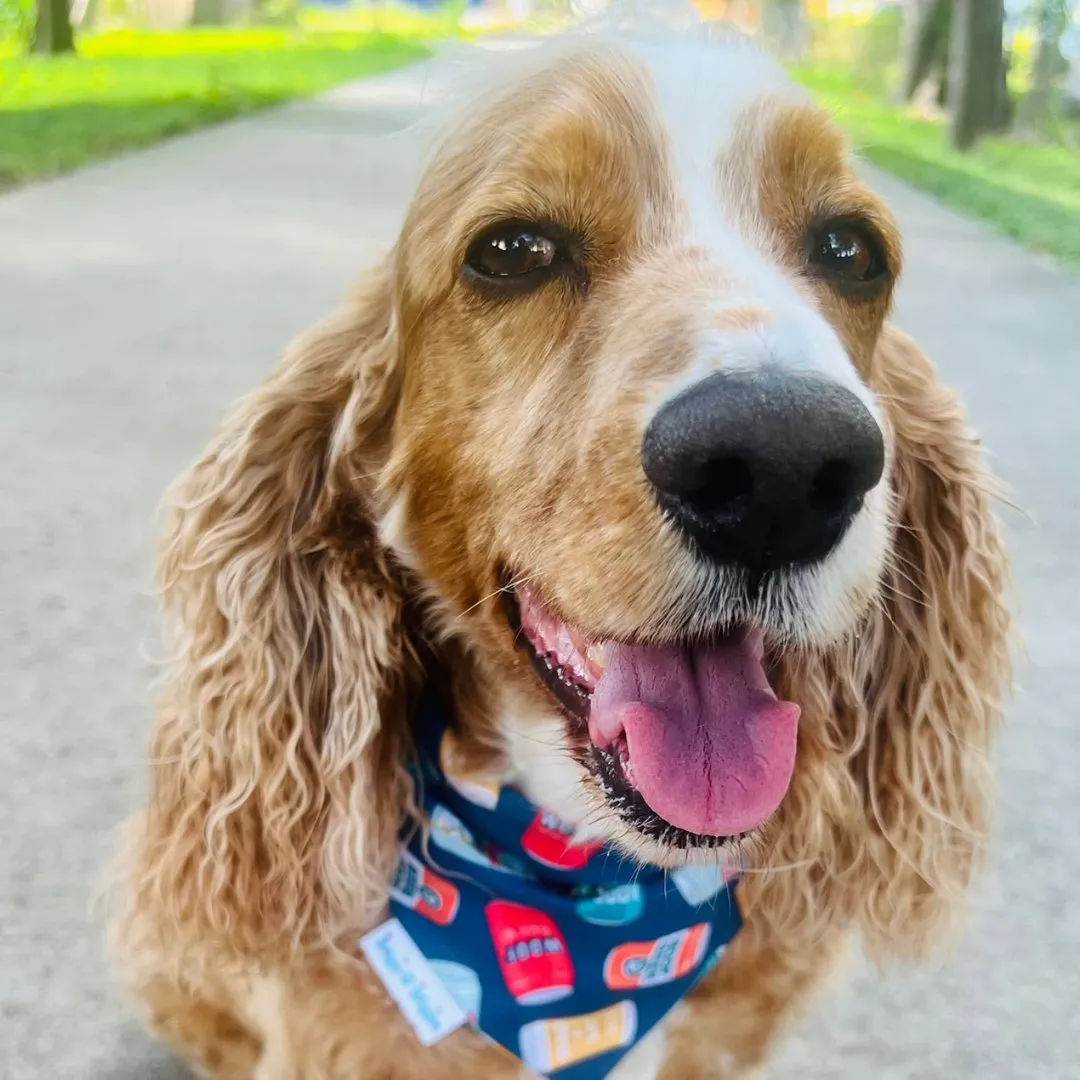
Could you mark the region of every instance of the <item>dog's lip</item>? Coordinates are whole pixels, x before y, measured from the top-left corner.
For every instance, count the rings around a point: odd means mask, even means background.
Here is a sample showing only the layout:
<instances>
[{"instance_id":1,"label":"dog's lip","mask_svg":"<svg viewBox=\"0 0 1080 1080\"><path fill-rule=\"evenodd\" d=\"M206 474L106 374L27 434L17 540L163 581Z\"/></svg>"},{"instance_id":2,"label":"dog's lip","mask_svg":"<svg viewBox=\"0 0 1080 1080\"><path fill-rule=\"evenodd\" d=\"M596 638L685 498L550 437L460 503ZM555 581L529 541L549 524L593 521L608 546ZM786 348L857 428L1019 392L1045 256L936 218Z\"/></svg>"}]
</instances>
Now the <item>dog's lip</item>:
<instances>
[{"instance_id":1,"label":"dog's lip","mask_svg":"<svg viewBox=\"0 0 1080 1080\"><path fill-rule=\"evenodd\" d=\"M538 652L523 625L521 608L517 589L504 587L503 592L505 608L509 624L518 645L527 655L541 682L558 703L572 724L575 736L588 738L588 722L589 704L592 688L586 685L578 685L567 679L559 677L561 673Z\"/></svg>"},{"instance_id":2,"label":"dog's lip","mask_svg":"<svg viewBox=\"0 0 1080 1080\"><path fill-rule=\"evenodd\" d=\"M623 626L615 629L601 625L590 625L568 615L548 590L531 581L526 585L515 584L527 576L515 576L505 570L499 575L500 585L498 591L502 595L504 611L515 637L522 633L520 598L521 593L530 594L556 620L574 628L577 636L593 647L621 645L632 647L643 647L677 645L690 647L741 634L760 634L767 660L773 653L776 640L773 630L756 619L740 615L727 622L717 618L714 627L708 633L682 633L677 630L662 633L637 630Z\"/></svg>"},{"instance_id":3,"label":"dog's lip","mask_svg":"<svg viewBox=\"0 0 1080 1080\"><path fill-rule=\"evenodd\" d=\"M590 648L603 650L620 645L638 648L674 645L690 647L728 638L743 636L755 638L758 651L772 685L780 644L771 630L755 620L740 618L726 624L719 623L714 631L706 635L657 635L625 629L615 631L589 628L565 615L557 603L540 587L530 584L527 589L549 613L553 619L575 628L576 635ZM517 644L528 643L530 653L535 651L522 623L520 592L522 587L514 584L514 578L506 571L499 576L502 583L499 589L503 603L504 612Z\"/></svg>"}]
</instances>

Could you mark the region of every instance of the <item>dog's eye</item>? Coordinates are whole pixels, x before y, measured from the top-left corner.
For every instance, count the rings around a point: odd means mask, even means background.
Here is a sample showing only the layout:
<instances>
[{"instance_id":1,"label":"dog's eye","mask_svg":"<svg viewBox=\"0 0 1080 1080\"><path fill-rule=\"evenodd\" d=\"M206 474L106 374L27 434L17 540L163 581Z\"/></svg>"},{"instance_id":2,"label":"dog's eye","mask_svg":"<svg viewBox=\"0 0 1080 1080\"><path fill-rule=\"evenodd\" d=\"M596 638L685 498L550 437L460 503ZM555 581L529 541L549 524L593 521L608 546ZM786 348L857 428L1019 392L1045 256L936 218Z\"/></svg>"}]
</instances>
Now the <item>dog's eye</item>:
<instances>
[{"instance_id":1,"label":"dog's eye","mask_svg":"<svg viewBox=\"0 0 1080 1080\"><path fill-rule=\"evenodd\" d=\"M568 243L562 232L554 227L530 223L514 222L500 225L481 234L469 248L464 269L466 280L490 290L514 293L531 290L550 278L557 270L572 266L573 262Z\"/></svg>"},{"instance_id":2,"label":"dog's eye","mask_svg":"<svg viewBox=\"0 0 1080 1080\"><path fill-rule=\"evenodd\" d=\"M557 250L555 242L530 230L498 232L483 237L474 248L470 256L470 265L479 272L492 277L509 277L518 276L548 267L555 261Z\"/></svg>"},{"instance_id":3,"label":"dog's eye","mask_svg":"<svg viewBox=\"0 0 1080 1080\"><path fill-rule=\"evenodd\" d=\"M889 274L883 245L875 230L867 223L855 221L830 222L814 232L810 245L810 261L822 272L839 283L866 289L885 282Z\"/></svg>"}]
</instances>

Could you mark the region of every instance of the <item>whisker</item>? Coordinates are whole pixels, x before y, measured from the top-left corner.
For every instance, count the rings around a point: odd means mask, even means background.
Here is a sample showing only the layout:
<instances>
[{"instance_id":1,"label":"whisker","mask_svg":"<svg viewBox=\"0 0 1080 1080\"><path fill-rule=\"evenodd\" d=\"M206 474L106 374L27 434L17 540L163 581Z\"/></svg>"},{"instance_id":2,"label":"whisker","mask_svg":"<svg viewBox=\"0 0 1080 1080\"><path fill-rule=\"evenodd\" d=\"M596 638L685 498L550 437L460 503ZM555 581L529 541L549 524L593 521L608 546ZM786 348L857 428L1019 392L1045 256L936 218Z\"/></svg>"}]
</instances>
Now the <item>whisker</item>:
<instances>
[{"instance_id":1,"label":"whisker","mask_svg":"<svg viewBox=\"0 0 1080 1080\"><path fill-rule=\"evenodd\" d=\"M533 575L522 575L500 586L482 597L463 611L461 614L463 616L467 615L477 608L483 605L498 595L511 593L522 585L529 583Z\"/></svg>"}]
</instances>

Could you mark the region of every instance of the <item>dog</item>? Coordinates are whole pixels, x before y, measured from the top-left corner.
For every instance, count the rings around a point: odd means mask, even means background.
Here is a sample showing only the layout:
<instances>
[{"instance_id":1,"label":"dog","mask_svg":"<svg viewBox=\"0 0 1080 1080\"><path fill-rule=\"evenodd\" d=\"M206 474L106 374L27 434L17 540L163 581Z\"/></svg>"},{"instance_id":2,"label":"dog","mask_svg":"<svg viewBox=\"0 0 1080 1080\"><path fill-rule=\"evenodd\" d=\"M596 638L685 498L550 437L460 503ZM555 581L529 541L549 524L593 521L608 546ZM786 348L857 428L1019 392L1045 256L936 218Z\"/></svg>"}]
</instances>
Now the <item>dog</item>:
<instances>
[{"instance_id":1,"label":"dog","mask_svg":"<svg viewBox=\"0 0 1080 1080\"><path fill-rule=\"evenodd\" d=\"M902 260L897 224L862 179L833 123L753 47L610 31L516 58L514 79L479 98L442 141L414 194L395 247L332 318L293 347L263 386L236 408L171 494L159 575L172 658L153 736L151 794L127 841L128 885L116 923L119 963L153 1030L200 1073L223 1080L399 1080L607 1075L622 1080L736 1078L762 1065L780 1032L811 1003L854 933L875 958L921 959L949 929L982 854L992 807L991 748L1009 675L1008 561L992 509L993 482L958 401L914 342L886 321ZM411 941L438 922L469 965L498 958L486 936L454 935L455 906L475 873L552 894L554 905L612 900L572 875L591 862L632 868L618 917L629 922L603 969L617 999L576 1029L561 999L575 979L563 915L484 909L516 1007L538 1019L518 1041L484 1036L485 1004L427 1039L366 941L388 925ZM651 942L635 930L634 890L687 872L717 876L707 917ZM524 868L481 847L460 816L472 805L496 831L513 819L508 800L537 814ZM447 780L457 811L432 806L427 785ZM634 986L672 989L658 1013Z\"/></svg>"}]
</instances>

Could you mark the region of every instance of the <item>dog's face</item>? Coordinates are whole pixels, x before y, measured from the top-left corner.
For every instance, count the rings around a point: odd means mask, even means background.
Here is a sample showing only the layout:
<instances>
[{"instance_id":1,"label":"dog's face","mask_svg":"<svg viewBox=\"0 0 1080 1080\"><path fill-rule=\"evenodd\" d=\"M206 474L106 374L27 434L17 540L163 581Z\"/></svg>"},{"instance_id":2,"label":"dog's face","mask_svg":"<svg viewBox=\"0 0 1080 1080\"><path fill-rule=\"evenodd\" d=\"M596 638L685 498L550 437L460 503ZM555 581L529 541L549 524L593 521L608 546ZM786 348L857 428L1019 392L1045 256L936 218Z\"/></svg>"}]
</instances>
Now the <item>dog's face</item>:
<instances>
[{"instance_id":1,"label":"dog's face","mask_svg":"<svg viewBox=\"0 0 1080 1080\"><path fill-rule=\"evenodd\" d=\"M865 378L900 265L896 229L883 206L858 179L835 130L766 61L744 49L685 44L589 46L547 64L480 112L430 167L410 210L396 253L397 314L405 371L383 490L382 538L426 583L448 629L465 637L486 705L463 718L468 736L502 749L500 779L516 781L534 801L656 863L674 863L753 834L781 803L794 767L798 704L778 701L769 683L770 666L785 648L825 647L852 630L875 596L888 545L890 436Z\"/></svg>"}]
</instances>

